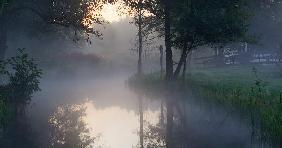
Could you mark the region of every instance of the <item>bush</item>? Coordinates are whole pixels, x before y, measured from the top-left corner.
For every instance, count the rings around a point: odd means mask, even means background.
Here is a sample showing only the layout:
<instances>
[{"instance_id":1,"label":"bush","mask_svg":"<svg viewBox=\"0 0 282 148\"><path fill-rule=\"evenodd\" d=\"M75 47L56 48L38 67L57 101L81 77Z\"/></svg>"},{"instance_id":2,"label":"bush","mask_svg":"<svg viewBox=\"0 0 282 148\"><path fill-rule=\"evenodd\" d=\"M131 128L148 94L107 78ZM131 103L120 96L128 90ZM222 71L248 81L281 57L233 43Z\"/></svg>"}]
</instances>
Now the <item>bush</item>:
<instances>
[{"instance_id":1,"label":"bush","mask_svg":"<svg viewBox=\"0 0 282 148\"><path fill-rule=\"evenodd\" d=\"M42 71L35 62L35 60L29 57L27 53L25 53L24 49L18 49L19 55L10 58L5 61L4 63L7 70L2 70L5 72L1 72L8 76L9 81L7 85L9 101L13 101L15 103L28 103L33 93L40 91L39 84L42 73Z\"/></svg>"}]
</instances>

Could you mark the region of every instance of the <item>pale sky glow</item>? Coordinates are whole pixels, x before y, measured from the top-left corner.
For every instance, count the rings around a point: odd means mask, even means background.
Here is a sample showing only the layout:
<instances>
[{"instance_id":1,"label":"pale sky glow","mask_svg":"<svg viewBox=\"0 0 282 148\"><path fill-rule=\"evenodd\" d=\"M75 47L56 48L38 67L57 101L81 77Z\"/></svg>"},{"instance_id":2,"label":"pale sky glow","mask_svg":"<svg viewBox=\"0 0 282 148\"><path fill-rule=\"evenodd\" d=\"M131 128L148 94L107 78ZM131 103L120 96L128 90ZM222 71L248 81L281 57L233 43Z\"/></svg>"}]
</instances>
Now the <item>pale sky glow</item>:
<instances>
[{"instance_id":1,"label":"pale sky glow","mask_svg":"<svg viewBox=\"0 0 282 148\"><path fill-rule=\"evenodd\" d=\"M93 10L91 11L90 9L89 14L90 15L95 16L98 12L99 14L98 16L103 18L110 23L117 22L121 21L121 20L129 17L133 17L135 13L132 9L132 11L130 11L130 8L126 6L125 5L123 1L118 1L114 4L109 4L111 3L103 4L102 9L103 10L101 10L97 12ZM153 14L148 13L150 12L145 11L144 14L145 16L149 16ZM90 22L83 23L87 26L94 22L88 23Z\"/></svg>"},{"instance_id":2,"label":"pale sky glow","mask_svg":"<svg viewBox=\"0 0 282 148\"><path fill-rule=\"evenodd\" d=\"M134 112L125 110L118 107L111 107L103 109L96 109L94 105L90 103L91 104L87 104L87 113L86 122L93 131L94 137L96 133L97 134L101 134L100 138L95 145L101 146L104 148L132 148L132 146L138 142L138 138L136 134L134 133L138 128L138 117Z\"/></svg>"},{"instance_id":3,"label":"pale sky glow","mask_svg":"<svg viewBox=\"0 0 282 148\"><path fill-rule=\"evenodd\" d=\"M118 8L120 3L118 3L114 5L110 4L108 4L104 5L104 9L103 7L101 14L103 18L107 21L111 23L113 22L117 22L129 16L125 14L120 14L119 16L118 12Z\"/></svg>"}]
</instances>

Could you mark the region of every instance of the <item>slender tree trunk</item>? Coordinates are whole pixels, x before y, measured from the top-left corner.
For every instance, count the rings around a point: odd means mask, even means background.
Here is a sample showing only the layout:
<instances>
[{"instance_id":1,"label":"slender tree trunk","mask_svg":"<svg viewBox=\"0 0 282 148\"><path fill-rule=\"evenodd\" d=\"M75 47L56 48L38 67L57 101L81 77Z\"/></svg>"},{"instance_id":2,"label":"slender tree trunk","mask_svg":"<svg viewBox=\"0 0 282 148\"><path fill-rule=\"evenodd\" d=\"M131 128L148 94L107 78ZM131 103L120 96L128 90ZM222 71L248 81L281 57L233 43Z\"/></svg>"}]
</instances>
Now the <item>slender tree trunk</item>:
<instances>
[{"instance_id":1,"label":"slender tree trunk","mask_svg":"<svg viewBox=\"0 0 282 148\"><path fill-rule=\"evenodd\" d=\"M187 63L188 65L187 64L189 70L190 67L191 69L192 60L192 56L193 52L191 50L190 53L188 55L188 59Z\"/></svg>"},{"instance_id":2,"label":"slender tree trunk","mask_svg":"<svg viewBox=\"0 0 282 148\"><path fill-rule=\"evenodd\" d=\"M161 69L160 74L161 72L160 76L161 74L161 79L163 79L164 68L163 65L163 54L164 56L163 50L163 46L160 46L160 65Z\"/></svg>"},{"instance_id":3,"label":"slender tree trunk","mask_svg":"<svg viewBox=\"0 0 282 148\"><path fill-rule=\"evenodd\" d=\"M142 60L143 44L142 27L142 0L139 0L138 19L138 35L139 41L138 58L138 74L140 77L143 73ZM139 116L140 124L139 134L140 142L140 148L144 148L144 133L143 116L143 99L141 95L139 95L139 112L140 118Z\"/></svg>"},{"instance_id":4,"label":"slender tree trunk","mask_svg":"<svg viewBox=\"0 0 282 148\"><path fill-rule=\"evenodd\" d=\"M162 99L161 104L161 109L160 122L161 127L164 127L165 123L164 125L164 102Z\"/></svg>"},{"instance_id":5,"label":"slender tree trunk","mask_svg":"<svg viewBox=\"0 0 282 148\"><path fill-rule=\"evenodd\" d=\"M138 34L139 42L138 57L138 73L140 76L143 72L142 67L142 60L143 44L142 29L142 10L141 5L142 1L140 0L139 0L140 6L138 7L140 7L138 11Z\"/></svg>"},{"instance_id":6,"label":"slender tree trunk","mask_svg":"<svg viewBox=\"0 0 282 148\"><path fill-rule=\"evenodd\" d=\"M169 148L173 148L172 138L173 130L173 114L172 99L170 96L171 88L174 88L170 85L172 85L173 77L173 55L171 47L171 29L170 10L171 0L164 0L164 4L165 22L165 36L166 56L166 94L166 101L167 117L166 136L166 147Z\"/></svg>"},{"instance_id":7,"label":"slender tree trunk","mask_svg":"<svg viewBox=\"0 0 282 148\"><path fill-rule=\"evenodd\" d=\"M187 44L186 42L184 45L180 59L176 69L174 73L174 77L175 79L179 76L181 69L183 65L186 60L188 51Z\"/></svg>"},{"instance_id":8,"label":"slender tree trunk","mask_svg":"<svg viewBox=\"0 0 282 148\"><path fill-rule=\"evenodd\" d=\"M167 115L166 113L167 119L166 134L166 147L169 148L173 148L173 100L169 97L167 97L166 99L166 103Z\"/></svg>"},{"instance_id":9,"label":"slender tree trunk","mask_svg":"<svg viewBox=\"0 0 282 148\"><path fill-rule=\"evenodd\" d=\"M141 95L139 95L139 113L140 127L139 135L140 137L139 136L140 140L140 148L144 148L144 132L143 117L144 115L143 110L143 99Z\"/></svg>"},{"instance_id":10,"label":"slender tree trunk","mask_svg":"<svg viewBox=\"0 0 282 148\"><path fill-rule=\"evenodd\" d=\"M5 54L7 47L7 28L4 17L1 17L0 15L0 60L3 60L5 56Z\"/></svg>"},{"instance_id":11,"label":"slender tree trunk","mask_svg":"<svg viewBox=\"0 0 282 148\"><path fill-rule=\"evenodd\" d=\"M219 48L218 50L217 61L217 66L220 66L221 67L225 65L225 61L224 58L225 60L224 55L224 49L223 48Z\"/></svg>"},{"instance_id":12,"label":"slender tree trunk","mask_svg":"<svg viewBox=\"0 0 282 148\"><path fill-rule=\"evenodd\" d=\"M186 75L187 67L188 65L190 69L191 60L192 56L192 50L189 50L186 56L186 60L185 60L183 69L182 73L182 77L184 81L186 79Z\"/></svg>"},{"instance_id":13,"label":"slender tree trunk","mask_svg":"<svg viewBox=\"0 0 282 148\"><path fill-rule=\"evenodd\" d=\"M164 7L165 15L165 38L166 54L166 80L171 81L173 78L173 56L171 46L171 28L170 11L170 0L164 0L165 8Z\"/></svg>"},{"instance_id":14,"label":"slender tree trunk","mask_svg":"<svg viewBox=\"0 0 282 148\"><path fill-rule=\"evenodd\" d=\"M187 56L186 56L183 67L182 76L182 77L185 82L186 76L187 62Z\"/></svg>"}]
</instances>

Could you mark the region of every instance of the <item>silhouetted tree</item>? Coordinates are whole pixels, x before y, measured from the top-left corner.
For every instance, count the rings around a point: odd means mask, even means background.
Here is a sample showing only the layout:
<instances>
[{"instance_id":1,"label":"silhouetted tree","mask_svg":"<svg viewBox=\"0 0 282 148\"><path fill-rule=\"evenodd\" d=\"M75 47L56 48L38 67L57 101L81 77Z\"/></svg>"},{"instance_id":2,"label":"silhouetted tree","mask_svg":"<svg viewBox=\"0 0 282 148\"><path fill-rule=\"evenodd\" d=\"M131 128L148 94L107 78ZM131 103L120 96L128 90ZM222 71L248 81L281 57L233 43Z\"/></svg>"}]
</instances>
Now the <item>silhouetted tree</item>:
<instances>
[{"instance_id":1,"label":"silhouetted tree","mask_svg":"<svg viewBox=\"0 0 282 148\"><path fill-rule=\"evenodd\" d=\"M69 1L61 0L36 0L38 1L30 0L24 0L26 1L18 0L1 0L0 27L0 58L4 58L5 51L7 48L7 37L8 31L10 24L18 21L19 23L23 20L28 20L32 21L30 18L41 22L40 25L53 25L67 27L73 29L75 32L75 36L81 34L85 36L87 34L93 34L99 37L101 36L101 33L95 29L93 25L98 24L102 24L106 22L100 17L99 12L102 8L103 4L110 2L114 2L114 0L83 0L79 1L75 0L67 0ZM14 17L17 15L24 16L24 18ZM89 36L86 36L86 40L91 43L89 40ZM77 40L78 38L73 39Z\"/></svg>"},{"instance_id":2,"label":"silhouetted tree","mask_svg":"<svg viewBox=\"0 0 282 148\"><path fill-rule=\"evenodd\" d=\"M179 75L181 68L185 62L187 58L188 53L194 49L198 47L205 46L211 46L233 42L244 41L248 39L247 33L248 29L248 21L249 15L247 12L247 5L245 4L246 0L233 0L229 1L217 0L214 1L194 0L185 1L181 0L177 0L174 4L174 10L172 10L172 15L174 19L172 22L173 30L173 38L174 46L182 49L182 53L174 74L175 79Z\"/></svg>"},{"instance_id":3,"label":"silhouetted tree","mask_svg":"<svg viewBox=\"0 0 282 148\"><path fill-rule=\"evenodd\" d=\"M243 0L233 0L229 1L221 0L212 0L208 1L204 0L178 0L174 1L168 0L145 0L144 9L153 14L150 22L149 29L158 31L161 36L165 38L166 54L166 77L168 92L171 87L171 82L177 78L187 58L188 54L191 50L201 46L208 46L235 41L239 41L245 39L248 26L248 15L246 12L246 6ZM171 140L172 138L173 114L172 99L167 95L166 107L167 109L167 120L166 143L168 148L173 147ZM174 72L174 65L172 47L174 47L182 49L182 54ZM166 92L170 94L172 93Z\"/></svg>"},{"instance_id":4,"label":"silhouetted tree","mask_svg":"<svg viewBox=\"0 0 282 148\"><path fill-rule=\"evenodd\" d=\"M34 136L34 132L30 128L27 117L25 114L26 107L30 101L32 94L39 90L39 80L41 76L42 72L41 70L32 58L29 57L24 51L24 49L19 49L19 54L6 60L1 62L1 77L7 77L8 81L0 86L0 92L1 112L0 119L5 125L3 129L0 138L0 147L27 148L37 147L36 141Z\"/></svg>"}]
</instances>

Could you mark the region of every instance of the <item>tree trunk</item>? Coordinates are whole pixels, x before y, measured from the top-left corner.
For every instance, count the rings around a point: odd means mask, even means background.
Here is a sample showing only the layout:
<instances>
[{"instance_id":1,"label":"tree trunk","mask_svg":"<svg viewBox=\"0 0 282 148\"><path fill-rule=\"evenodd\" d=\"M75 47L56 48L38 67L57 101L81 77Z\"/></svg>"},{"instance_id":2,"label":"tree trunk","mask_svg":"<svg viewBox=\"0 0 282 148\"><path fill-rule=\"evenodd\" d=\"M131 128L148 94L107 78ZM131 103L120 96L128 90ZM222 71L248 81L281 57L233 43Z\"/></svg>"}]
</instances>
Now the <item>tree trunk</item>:
<instances>
[{"instance_id":1,"label":"tree trunk","mask_svg":"<svg viewBox=\"0 0 282 148\"><path fill-rule=\"evenodd\" d=\"M7 27L5 21L3 17L0 17L0 60L3 60L5 56L5 54L7 47Z\"/></svg>"},{"instance_id":2,"label":"tree trunk","mask_svg":"<svg viewBox=\"0 0 282 148\"><path fill-rule=\"evenodd\" d=\"M187 63L187 56L186 56L183 67L182 76L183 80L185 81L186 77L186 73Z\"/></svg>"},{"instance_id":3,"label":"tree trunk","mask_svg":"<svg viewBox=\"0 0 282 148\"><path fill-rule=\"evenodd\" d=\"M176 79L179 75L180 72L183 65L186 60L188 51L187 44L186 42L184 45L180 59L176 69L174 73L174 78Z\"/></svg>"},{"instance_id":4,"label":"tree trunk","mask_svg":"<svg viewBox=\"0 0 282 148\"><path fill-rule=\"evenodd\" d=\"M139 0L138 19L138 35L139 41L138 58L138 75L141 76L143 74L142 61L143 43L142 28L142 0ZM140 144L140 148L144 148L144 133L143 116L143 99L141 95L139 95L139 113L140 127L139 132Z\"/></svg>"},{"instance_id":5,"label":"tree trunk","mask_svg":"<svg viewBox=\"0 0 282 148\"><path fill-rule=\"evenodd\" d=\"M142 60L143 44L142 29L142 2L143 1L139 0L139 4L138 17L138 34L139 42L138 57L138 73L140 76L143 72L142 67Z\"/></svg>"},{"instance_id":6,"label":"tree trunk","mask_svg":"<svg viewBox=\"0 0 282 148\"><path fill-rule=\"evenodd\" d=\"M216 58L217 58L216 61L216 66L217 66L221 67L225 65L224 50L223 48L218 48L218 54Z\"/></svg>"},{"instance_id":7,"label":"tree trunk","mask_svg":"<svg viewBox=\"0 0 282 148\"><path fill-rule=\"evenodd\" d=\"M143 99L141 95L139 95L139 113L140 127L139 135L140 137L139 136L140 140L140 148L144 148L144 132L143 117L144 115L143 110Z\"/></svg>"},{"instance_id":8,"label":"tree trunk","mask_svg":"<svg viewBox=\"0 0 282 148\"><path fill-rule=\"evenodd\" d=\"M170 0L164 0L164 4L165 20L165 38L166 54L166 80L171 81L173 78L173 61L172 57L173 57L172 53L171 44L171 30L170 9Z\"/></svg>"},{"instance_id":9,"label":"tree trunk","mask_svg":"<svg viewBox=\"0 0 282 148\"><path fill-rule=\"evenodd\" d=\"M160 76L161 74L161 79L163 79L164 68L163 67L163 54L164 56L163 51L163 46L160 46L160 65L161 69L160 74L161 72Z\"/></svg>"},{"instance_id":10,"label":"tree trunk","mask_svg":"<svg viewBox=\"0 0 282 148\"><path fill-rule=\"evenodd\" d=\"M184 81L186 79L186 75L187 67L188 65L190 69L191 60L192 56L192 50L189 50L186 56L186 60L184 61L184 65L182 73L182 77Z\"/></svg>"},{"instance_id":11,"label":"tree trunk","mask_svg":"<svg viewBox=\"0 0 282 148\"><path fill-rule=\"evenodd\" d=\"M161 100L161 108L160 121L160 126L163 127L164 127L165 123L164 122L164 102L165 101Z\"/></svg>"},{"instance_id":12,"label":"tree trunk","mask_svg":"<svg viewBox=\"0 0 282 148\"><path fill-rule=\"evenodd\" d=\"M171 31L170 8L170 0L164 0L164 4L165 22L165 37L166 55L166 94L167 92L166 99L167 117L166 136L166 147L169 148L173 148L172 139L173 118L172 99L168 96L170 96L170 89L172 88L171 83L173 79L173 55L171 47Z\"/></svg>"},{"instance_id":13,"label":"tree trunk","mask_svg":"<svg viewBox=\"0 0 282 148\"><path fill-rule=\"evenodd\" d=\"M165 27L165 36L166 56L166 94L167 92L166 99L167 117L166 136L166 147L169 148L173 148L172 137L173 131L172 133L173 127L173 116L172 99L170 96L170 89L172 88L171 83L173 80L173 55L171 47L171 29L170 10L170 4L171 6L170 0L164 0Z\"/></svg>"},{"instance_id":14,"label":"tree trunk","mask_svg":"<svg viewBox=\"0 0 282 148\"><path fill-rule=\"evenodd\" d=\"M166 134L166 147L169 148L173 148L173 100L169 97L167 97L166 100L167 117L167 121Z\"/></svg>"}]
</instances>

